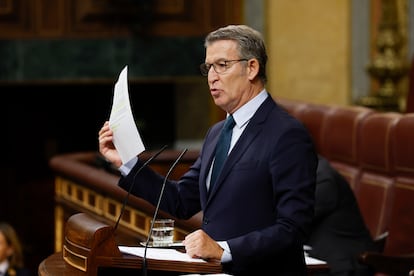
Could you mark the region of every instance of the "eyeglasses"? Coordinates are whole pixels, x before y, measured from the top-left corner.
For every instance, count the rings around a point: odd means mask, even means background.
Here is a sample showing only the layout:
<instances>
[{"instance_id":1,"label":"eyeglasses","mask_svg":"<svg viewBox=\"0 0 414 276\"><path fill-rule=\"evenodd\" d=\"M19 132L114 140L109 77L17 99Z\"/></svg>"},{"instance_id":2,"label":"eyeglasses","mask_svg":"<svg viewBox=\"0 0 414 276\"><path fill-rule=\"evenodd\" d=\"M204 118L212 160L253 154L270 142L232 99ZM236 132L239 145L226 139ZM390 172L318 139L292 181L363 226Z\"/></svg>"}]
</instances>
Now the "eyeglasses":
<instances>
[{"instance_id":1,"label":"eyeglasses","mask_svg":"<svg viewBox=\"0 0 414 276\"><path fill-rule=\"evenodd\" d=\"M212 63L213 64L205 63L201 64L200 67L201 74L204 76L208 76L210 70L212 66L217 74L222 74L226 72L232 65L238 62L245 61L247 61L247 59L239 59L237 60L222 60Z\"/></svg>"}]
</instances>

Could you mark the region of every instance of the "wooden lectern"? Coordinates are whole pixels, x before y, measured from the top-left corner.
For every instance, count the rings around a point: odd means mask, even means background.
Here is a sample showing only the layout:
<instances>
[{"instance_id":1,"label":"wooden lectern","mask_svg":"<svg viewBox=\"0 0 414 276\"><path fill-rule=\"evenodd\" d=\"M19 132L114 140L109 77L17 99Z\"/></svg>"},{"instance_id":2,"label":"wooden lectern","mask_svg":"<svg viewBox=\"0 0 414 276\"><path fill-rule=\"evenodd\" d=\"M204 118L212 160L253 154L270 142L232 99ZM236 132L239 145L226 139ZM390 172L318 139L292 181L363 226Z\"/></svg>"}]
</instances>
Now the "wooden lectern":
<instances>
[{"instance_id":1,"label":"wooden lectern","mask_svg":"<svg viewBox=\"0 0 414 276\"><path fill-rule=\"evenodd\" d=\"M135 276L142 268L142 258L120 252L119 248L115 241L114 228L99 221L84 213L78 213L69 218L66 225L63 251L54 254L42 262L39 267L39 275L43 276L62 275L87 275L92 276L101 275L105 275L105 269L116 274L126 274L120 271L134 271ZM222 268L219 262L198 263L192 262L146 259L148 275L182 275L188 273L208 274L215 273L222 273Z\"/></svg>"},{"instance_id":2,"label":"wooden lectern","mask_svg":"<svg viewBox=\"0 0 414 276\"><path fill-rule=\"evenodd\" d=\"M65 235L63 249L63 257L64 261L73 267L85 272L88 272L88 275L96 275L97 271L98 259L102 257L123 257L114 239L113 227L104 224L93 219L84 213L79 213L72 216L68 219L65 231Z\"/></svg>"}]
</instances>

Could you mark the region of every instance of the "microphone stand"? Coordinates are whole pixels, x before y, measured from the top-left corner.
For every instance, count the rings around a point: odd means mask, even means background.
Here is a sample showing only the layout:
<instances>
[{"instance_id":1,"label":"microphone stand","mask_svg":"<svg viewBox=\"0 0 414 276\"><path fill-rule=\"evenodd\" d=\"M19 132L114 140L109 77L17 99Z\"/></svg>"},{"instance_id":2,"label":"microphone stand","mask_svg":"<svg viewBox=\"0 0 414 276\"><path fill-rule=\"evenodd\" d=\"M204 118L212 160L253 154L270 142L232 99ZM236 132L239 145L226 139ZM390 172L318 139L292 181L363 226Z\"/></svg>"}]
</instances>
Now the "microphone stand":
<instances>
[{"instance_id":1,"label":"microphone stand","mask_svg":"<svg viewBox=\"0 0 414 276\"><path fill-rule=\"evenodd\" d=\"M148 159L136 172L133 177L133 180L130 186L127 194L124 200L121 210L120 214L115 225L113 229L113 233L115 232L119 224L120 220L123 215L125 208L129 198L129 196L135 183L135 179L136 177L141 171L144 168L154 159L160 154L167 148L167 145L164 145L164 146Z\"/></svg>"},{"instance_id":2,"label":"microphone stand","mask_svg":"<svg viewBox=\"0 0 414 276\"><path fill-rule=\"evenodd\" d=\"M187 149L184 149L171 166L168 171L163 181L160 193L156 207L154 213L151 223L149 233L145 244L143 260L142 267L142 275L145 276L147 275L147 270L146 255L148 246L152 233L155 219L159 210L160 205L161 201L163 195L167 180L172 171L175 167L184 154L187 152Z\"/></svg>"}]
</instances>

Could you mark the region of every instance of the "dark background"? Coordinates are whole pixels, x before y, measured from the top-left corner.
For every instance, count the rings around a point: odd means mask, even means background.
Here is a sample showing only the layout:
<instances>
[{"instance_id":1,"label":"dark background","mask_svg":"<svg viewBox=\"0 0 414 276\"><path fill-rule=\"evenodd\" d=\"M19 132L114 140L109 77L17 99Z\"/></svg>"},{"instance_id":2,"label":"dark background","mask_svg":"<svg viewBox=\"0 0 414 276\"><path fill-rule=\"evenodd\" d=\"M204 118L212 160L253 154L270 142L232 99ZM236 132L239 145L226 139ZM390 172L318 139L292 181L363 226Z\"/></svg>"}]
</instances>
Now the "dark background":
<instances>
[{"instance_id":1,"label":"dark background","mask_svg":"<svg viewBox=\"0 0 414 276\"><path fill-rule=\"evenodd\" d=\"M6 124L3 128L3 143L4 153L1 166L2 184L0 216L1 220L9 222L15 227L24 244L26 263L36 276L38 264L54 251L54 189L53 174L48 165L49 159L56 154L71 152L98 150L98 132L104 121L109 118L112 103L113 83L108 82L97 84L50 83L46 84L8 85L1 86L3 91L7 91L8 99L3 100L2 116ZM174 119L174 99L173 84L169 83L130 84L130 100L136 122L145 146L149 149L155 149L166 144L171 146L175 138Z\"/></svg>"}]
</instances>

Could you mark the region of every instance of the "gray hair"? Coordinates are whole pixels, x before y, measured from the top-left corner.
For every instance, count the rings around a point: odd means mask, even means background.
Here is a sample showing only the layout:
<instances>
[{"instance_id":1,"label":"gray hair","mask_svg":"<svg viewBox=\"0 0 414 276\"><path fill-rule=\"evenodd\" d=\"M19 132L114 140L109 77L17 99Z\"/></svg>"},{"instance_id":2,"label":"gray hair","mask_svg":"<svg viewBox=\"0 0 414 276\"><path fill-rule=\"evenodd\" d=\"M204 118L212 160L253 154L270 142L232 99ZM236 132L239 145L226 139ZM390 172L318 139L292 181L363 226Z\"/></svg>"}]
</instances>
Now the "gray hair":
<instances>
[{"instance_id":1,"label":"gray hair","mask_svg":"<svg viewBox=\"0 0 414 276\"><path fill-rule=\"evenodd\" d=\"M263 38L261 33L248 26L244 25L228 25L228 26L220 28L210 33L206 36L204 46L206 48L214 42L221 40L232 40L237 42L240 56L241 59L250 59L254 58L258 60L259 64L259 69L258 76L265 85L267 80L266 71L267 55L265 46Z\"/></svg>"}]
</instances>

